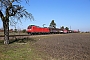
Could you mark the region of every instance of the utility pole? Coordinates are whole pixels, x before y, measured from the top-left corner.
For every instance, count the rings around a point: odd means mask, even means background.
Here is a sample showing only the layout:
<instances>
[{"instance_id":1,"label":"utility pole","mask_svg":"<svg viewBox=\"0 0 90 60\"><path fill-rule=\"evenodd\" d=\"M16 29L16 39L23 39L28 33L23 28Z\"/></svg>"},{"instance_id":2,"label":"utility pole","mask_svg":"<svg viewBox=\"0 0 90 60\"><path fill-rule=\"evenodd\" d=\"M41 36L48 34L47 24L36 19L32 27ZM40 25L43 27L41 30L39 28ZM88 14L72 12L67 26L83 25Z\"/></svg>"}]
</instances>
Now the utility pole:
<instances>
[{"instance_id":1,"label":"utility pole","mask_svg":"<svg viewBox=\"0 0 90 60\"><path fill-rule=\"evenodd\" d=\"M70 29L71 31L71 27L70 25Z\"/></svg>"}]
</instances>

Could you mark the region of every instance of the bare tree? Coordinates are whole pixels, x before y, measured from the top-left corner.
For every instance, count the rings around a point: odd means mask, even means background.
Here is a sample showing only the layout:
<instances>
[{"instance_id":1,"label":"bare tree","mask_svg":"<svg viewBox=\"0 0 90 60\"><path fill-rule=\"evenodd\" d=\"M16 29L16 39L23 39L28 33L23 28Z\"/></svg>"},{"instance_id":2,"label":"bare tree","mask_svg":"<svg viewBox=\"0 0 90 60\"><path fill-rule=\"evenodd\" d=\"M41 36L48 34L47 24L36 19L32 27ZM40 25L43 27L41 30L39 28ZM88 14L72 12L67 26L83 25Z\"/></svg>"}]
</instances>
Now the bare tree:
<instances>
[{"instance_id":1,"label":"bare tree","mask_svg":"<svg viewBox=\"0 0 90 60\"><path fill-rule=\"evenodd\" d=\"M4 33L4 44L9 44L9 21L12 25L13 22L13 24L17 23L15 20L19 21L17 20L21 21L21 18L26 18L24 17L31 19L29 20L34 19L32 15L32 14L27 12L25 8L24 10L24 7L20 6L22 5L18 5L21 3L21 0L0 0L0 17L3 23ZM27 4L29 1L29 0L25 0ZM17 3L19 4L14 4L14 2Z\"/></svg>"}]
</instances>

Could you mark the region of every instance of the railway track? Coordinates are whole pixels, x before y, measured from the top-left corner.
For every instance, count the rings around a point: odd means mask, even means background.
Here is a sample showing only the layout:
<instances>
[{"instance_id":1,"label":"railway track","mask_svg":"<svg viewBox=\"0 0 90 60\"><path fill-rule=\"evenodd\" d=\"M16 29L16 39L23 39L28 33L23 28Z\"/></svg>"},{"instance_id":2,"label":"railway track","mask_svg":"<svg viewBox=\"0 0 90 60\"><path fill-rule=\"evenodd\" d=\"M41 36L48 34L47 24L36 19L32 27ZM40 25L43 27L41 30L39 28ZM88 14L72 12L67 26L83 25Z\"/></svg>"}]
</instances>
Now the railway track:
<instances>
[{"instance_id":1,"label":"railway track","mask_svg":"<svg viewBox=\"0 0 90 60\"><path fill-rule=\"evenodd\" d=\"M24 36L28 36L33 37L38 36L36 37L41 36L47 36L58 35L63 35L61 34L48 34L44 35L9 35L9 37L13 37ZM4 35L0 35L0 37L4 37Z\"/></svg>"}]
</instances>

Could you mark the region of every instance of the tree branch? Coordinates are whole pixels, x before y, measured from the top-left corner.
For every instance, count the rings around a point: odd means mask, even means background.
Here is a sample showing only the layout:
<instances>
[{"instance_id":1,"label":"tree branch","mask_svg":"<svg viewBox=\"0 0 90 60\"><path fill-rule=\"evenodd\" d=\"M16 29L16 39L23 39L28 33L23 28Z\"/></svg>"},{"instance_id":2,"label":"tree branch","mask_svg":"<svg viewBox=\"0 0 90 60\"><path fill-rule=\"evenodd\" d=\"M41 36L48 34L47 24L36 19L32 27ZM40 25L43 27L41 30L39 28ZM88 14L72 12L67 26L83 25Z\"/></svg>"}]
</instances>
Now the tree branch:
<instances>
[{"instance_id":1,"label":"tree branch","mask_svg":"<svg viewBox=\"0 0 90 60\"><path fill-rule=\"evenodd\" d=\"M4 16L2 12L1 11L0 9L0 15L2 22L4 20Z\"/></svg>"}]
</instances>

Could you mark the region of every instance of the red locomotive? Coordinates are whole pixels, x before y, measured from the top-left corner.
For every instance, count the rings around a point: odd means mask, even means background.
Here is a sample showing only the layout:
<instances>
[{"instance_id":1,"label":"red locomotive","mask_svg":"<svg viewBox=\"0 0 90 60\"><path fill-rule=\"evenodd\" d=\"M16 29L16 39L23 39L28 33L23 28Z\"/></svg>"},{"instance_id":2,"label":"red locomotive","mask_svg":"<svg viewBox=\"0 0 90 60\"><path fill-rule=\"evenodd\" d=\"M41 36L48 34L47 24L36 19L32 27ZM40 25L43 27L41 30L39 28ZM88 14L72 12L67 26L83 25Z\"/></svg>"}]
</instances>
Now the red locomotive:
<instances>
[{"instance_id":1,"label":"red locomotive","mask_svg":"<svg viewBox=\"0 0 90 60\"><path fill-rule=\"evenodd\" d=\"M47 34L52 33L50 34L55 33L53 34L60 33L68 33L68 31L66 30L62 30L58 28L53 28L41 27L33 25L29 25L27 29L27 33L30 34Z\"/></svg>"},{"instance_id":2,"label":"red locomotive","mask_svg":"<svg viewBox=\"0 0 90 60\"><path fill-rule=\"evenodd\" d=\"M44 28L37 26L33 25L29 25L27 29L27 33L30 34L40 34L49 33L50 32L48 27L47 29L46 27Z\"/></svg>"}]
</instances>

